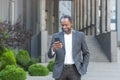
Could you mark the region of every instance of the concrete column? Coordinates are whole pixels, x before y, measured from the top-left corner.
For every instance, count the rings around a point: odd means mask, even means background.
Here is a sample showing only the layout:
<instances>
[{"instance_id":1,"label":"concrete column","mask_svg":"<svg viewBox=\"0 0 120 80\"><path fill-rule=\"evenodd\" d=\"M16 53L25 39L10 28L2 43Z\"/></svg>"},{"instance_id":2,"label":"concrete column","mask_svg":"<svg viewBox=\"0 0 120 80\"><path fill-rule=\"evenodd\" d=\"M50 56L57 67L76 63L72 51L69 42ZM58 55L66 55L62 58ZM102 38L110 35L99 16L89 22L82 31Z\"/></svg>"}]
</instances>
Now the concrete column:
<instances>
[{"instance_id":1,"label":"concrete column","mask_svg":"<svg viewBox=\"0 0 120 80\"><path fill-rule=\"evenodd\" d=\"M91 0L88 0L88 5L87 3L88 7L87 11L88 9L87 14L87 25L86 23L87 27L90 26L91 26ZM90 30L92 29L88 28L87 31L88 35L90 35Z\"/></svg>"},{"instance_id":2,"label":"concrete column","mask_svg":"<svg viewBox=\"0 0 120 80\"><path fill-rule=\"evenodd\" d=\"M98 35L100 30L99 25L99 0L96 0L95 3L96 4L95 7L96 7L95 10L95 23L96 31L96 35Z\"/></svg>"},{"instance_id":3,"label":"concrete column","mask_svg":"<svg viewBox=\"0 0 120 80\"><path fill-rule=\"evenodd\" d=\"M76 19L76 15L77 11L76 13L77 9L76 6L77 2L78 1L74 0L74 28L76 29L77 24Z\"/></svg>"},{"instance_id":4,"label":"concrete column","mask_svg":"<svg viewBox=\"0 0 120 80\"><path fill-rule=\"evenodd\" d=\"M116 1L117 7L116 5L117 9L116 11L117 11L116 19L117 17L117 42L118 46L117 44L118 48L118 52L117 50L118 56L118 63L120 63L120 4L119 6L120 0L116 0L117 2Z\"/></svg>"},{"instance_id":5,"label":"concrete column","mask_svg":"<svg viewBox=\"0 0 120 80\"><path fill-rule=\"evenodd\" d=\"M41 19L40 24L40 30L43 31L46 29L46 23L45 19L46 15L45 14L46 4L46 0L40 0L40 21Z\"/></svg>"},{"instance_id":6,"label":"concrete column","mask_svg":"<svg viewBox=\"0 0 120 80\"><path fill-rule=\"evenodd\" d=\"M79 25L80 27L79 22L80 22L79 17L80 17L79 14L80 16L79 11L79 7L80 5L79 4L80 0L77 0L77 17L76 15L77 21L76 20L77 24L77 30L79 30Z\"/></svg>"},{"instance_id":7,"label":"concrete column","mask_svg":"<svg viewBox=\"0 0 120 80\"><path fill-rule=\"evenodd\" d=\"M81 3L82 5L82 30L84 27L84 14L85 16L84 12L85 8L84 7L84 0L80 1L83 3Z\"/></svg>"},{"instance_id":8,"label":"concrete column","mask_svg":"<svg viewBox=\"0 0 120 80\"><path fill-rule=\"evenodd\" d=\"M105 0L101 0L102 6L101 14L102 20L102 24L101 29L102 27L102 33L105 33L105 26L106 28L105 23L105 15L106 17L105 12L106 9L105 8L105 3L106 1Z\"/></svg>"},{"instance_id":9,"label":"concrete column","mask_svg":"<svg viewBox=\"0 0 120 80\"><path fill-rule=\"evenodd\" d=\"M82 28L82 8L83 10L82 4L83 6L82 1L84 0L80 0L79 5L79 10L80 18L79 16L80 21L79 25L80 27L80 31Z\"/></svg>"},{"instance_id":10,"label":"concrete column","mask_svg":"<svg viewBox=\"0 0 120 80\"><path fill-rule=\"evenodd\" d=\"M75 28L75 0L72 0L71 6L72 4L71 8L72 14L71 13L73 20L73 28Z\"/></svg>"},{"instance_id":11,"label":"concrete column","mask_svg":"<svg viewBox=\"0 0 120 80\"><path fill-rule=\"evenodd\" d=\"M48 34L46 30L46 20L45 22L46 14L45 16L46 12L45 14L46 4L46 0L40 0L40 6L39 4L40 10L39 9L40 13L39 11L40 15L39 13L40 17L39 15L40 21L40 27L39 25L40 29L41 33L40 32L40 37L39 37L41 41L41 62L46 62L47 52L48 48L47 50L47 44L48 40L47 42L48 38L47 40L48 36L47 37Z\"/></svg>"},{"instance_id":12,"label":"concrete column","mask_svg":"<svg viewBox=\"0 0 120 80\"><path fill-rule=\"evenodd\" d=\"M91 0L88 0L88 14L87 12L88 16L88 26L92 25L90 24L91 16L91 5L90 7L91 3Z\"/></svg>"},{"instance_id":13,"label":"concrete column","mask_svg":"<svg viewBox=\"0 0 120 80\"><path fill-rule=\"evenodd\" d=\"M116 15L117 19L117 33L118 45L120 48L120 4L119 6L120 0L117 0L117 11L116 9L117 13L117 17Z\"/></svg>"},{"instance_id":14,"label":"concrete column","mask_svg":"<svg viewBox=\"0 0 120 80\"><path fill-rule=\"evenodd\" d=\"M116 38L117 40L116 32L111 32L111 45L110 43L111 47L111 61L113 62L117 62L117 42ZM120 54L120 53L119 52L119 54Z\"/></svg>"},{"instance_id":15,"label":"concrete column","mask_svg":"<svg viewBox=\"0 0 120 80\"><path fill-rule=\"evenodd\" d=\"M107 0L107 27L106 25L107 29L107 32L110 32L110 23L111 19L110 12L110 0Z\"/></svg>"},{"instance_id":16,"label":"concrete column","mask_svg":"<svg viewBox=\"0 0 120 80\"><path fill-rule=\"evenodd\" d=\"M26 21L26 29L30 29L31 23L31 1L30 0L26 0L26 5L25 3L26 9L26 13L25 11L26 15L25 13Z\"/></svg>"},{"instance_id":17,"label":"concrete column","mask_svg":"<svg viewBox=\"0 0 120 80\"><path fill-rule=\"evenodd\" d=\"M86 28L86 17L87 19L86 10L86 0L84 0L84 28Z\"/></svg>"},{"instance_id":18,"label":"concrete column","mask_svg":"<svg viewBox=\"0 0 120 80\"><path fill-rule=\"evenodd\" d=\"M10 17L9 15L10 19L9 17L11 24L14 24L15 20L15 13L14 15L15 11L15 0L9 0L10 10L9 14L10 12Z\"/></svg>"},{"instance_id":19,"label":"concrete column","mask_svg":"<svg viewBox=\"0 0 120 80\"><path fill-rule=\"evenodd\" d=\"M91 7L92 11L91 15L92 21L91 20L92 27L92 35L95 35L95 0L92 0L91 5L92 9Z\"/></svg>"}]
</instances>

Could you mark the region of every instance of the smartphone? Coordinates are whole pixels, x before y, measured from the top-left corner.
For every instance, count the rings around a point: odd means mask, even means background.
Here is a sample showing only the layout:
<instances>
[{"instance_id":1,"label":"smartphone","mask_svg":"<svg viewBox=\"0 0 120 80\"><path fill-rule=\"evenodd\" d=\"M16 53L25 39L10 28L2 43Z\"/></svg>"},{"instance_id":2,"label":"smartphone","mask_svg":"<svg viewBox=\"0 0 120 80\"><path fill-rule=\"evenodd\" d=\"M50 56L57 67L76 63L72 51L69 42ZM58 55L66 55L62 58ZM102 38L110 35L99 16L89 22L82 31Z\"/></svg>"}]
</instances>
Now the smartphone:
<instances>
[{"instance_id":1,"label":"smartphone","mask_svg":"<svg viewBox=\"0 0 120 80\"><path fill-rule=\"evenodd\" d=\"M58 41L60 41L60 38L55 38L55 42Z\"/></svg>"}]
</instances>

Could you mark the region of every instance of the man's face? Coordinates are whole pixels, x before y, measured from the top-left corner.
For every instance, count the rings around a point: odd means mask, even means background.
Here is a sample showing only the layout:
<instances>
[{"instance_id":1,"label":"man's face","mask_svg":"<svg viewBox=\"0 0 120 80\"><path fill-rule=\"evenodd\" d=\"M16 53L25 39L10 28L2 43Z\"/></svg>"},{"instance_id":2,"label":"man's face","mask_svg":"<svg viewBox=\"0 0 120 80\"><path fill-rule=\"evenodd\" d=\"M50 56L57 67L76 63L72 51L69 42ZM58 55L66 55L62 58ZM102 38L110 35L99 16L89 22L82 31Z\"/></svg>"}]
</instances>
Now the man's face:
<instances>
[{"instance_id":1,"label":"man's face","mask_svg":"<svg viewBox=\"0 0 120 80\"><path fill-rule=\"evenodd\" d=\"M71 32L72 22L69 21L68 18L63 18L62 20L61 18L61 23L62 29L66 34L70 34Z\"/></svg>"}]
</instances>

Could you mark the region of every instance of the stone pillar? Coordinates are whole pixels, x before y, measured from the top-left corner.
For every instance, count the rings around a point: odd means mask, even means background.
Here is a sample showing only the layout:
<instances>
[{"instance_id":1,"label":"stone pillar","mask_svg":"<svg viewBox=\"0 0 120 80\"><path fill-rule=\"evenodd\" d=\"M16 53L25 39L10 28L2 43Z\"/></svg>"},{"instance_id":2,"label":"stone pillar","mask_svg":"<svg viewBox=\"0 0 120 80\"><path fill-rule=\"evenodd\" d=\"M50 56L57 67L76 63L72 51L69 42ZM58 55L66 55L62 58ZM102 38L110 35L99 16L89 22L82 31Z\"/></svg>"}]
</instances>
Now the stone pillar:
<instances>
[{"instance_id":1,"label":"stone pillar","mask_svg":"<svg viewBox=\"0 0 120 80\"><path fill-rule=\"evenodd\" d=\"M93 30L93 34L91 35L95 35L95 28L96 30L95 25L95 0L92 0L92 22Z\"/></svg>"},{"instance_id":2,"label":"stone pillar","mask_svg":"<svg viewBox=\"0 0 120 80\"><path fill-rule=\"evenodd\" d=\"M117 17L116 15L117 19L117 33L118 45L120 48L120 4L119 6L120 0L117 0L117 11L116 9L117 13Z\"/></svg>"},{"instance_id":3,"label":"stone pillar","mask_svg":"<svg viewBox=\"0 0 120 80\"><path fill-rule=\"evenodd\" d=\"M41 62L46 62L47 52L48 51L47 46L47 44L48 40L47 42L48 38L47 40L48 36L47 37L48 34L46 30L46 23L45 18L46 20L46 14L45 16L46 12L45 14L46 4L46 0L40 0L40 5L39 6L40 8L39 13L40 17L39 15L40 21L40 27L39 25L40 29L41 33L40 32L40 37L39 37L41 41Z\"/></svg>"},{"instance_id":4,"label":"stone pillar","mask_svg":"<svg viewBox=\"0 0 120 80\"><path fill-rule=\"evenodd\" d=\"M79 5L80 7L79 2L81 0L77 0L77 10L76 14L77 12L76 17L77 29L78 31L79 29L79 21L80 23L79 17L80 13L79 15Z\"/></svg>"},{"instance_id":5,"label":"stone pillar","mask_svg":"<svg viewBox=\"0 0 120 80\"><path fill-rule=\"evenodd\" d=\"M76 6L77 2L78 1L74 0L74 27L76 30L77 24L76 19L77 11L77 7Z\"/></svg>"},{"instance_id":6,"label":"stone pillar","mask_svg":"<svg viewBox=\"0 0 120 80\"><path fill-rule=\"evenodd\" d=\"M85 11L84 4L84 0L81 1L82 3L81 2L82 6L82 31L84 28L84 14L85 16L84 9Z\"/></svg>"},{"instance_id":7,"label":"stone pillar","mask_svg":"<svg viewBox=\"0 0 120 80\"><path fill-rule=\"evenodd\" d=\"M87 14L87 24L86 22L87 27L88 27L90 28L87 28L87 32L89 36L90 35L91 29L90 25L91 27L91 17L92 19L91 14L91 0L88 0L88 4L86 5L88 5L87 9L88 7L87 11L88 9Z\"/></svg>"},{"instance_id":8,"label":"stone pillar","mask_svg":"<svg viewBox=\"0 0 120 80\"><path fill-rule=\"evenodd\" d=\"M75 23L75 14L76 14L75 10L76 6L75 8L75 1L77 0L72 0L72 11L71 9L72 13L73 23L73 28L75 29L76 24Z\"/></svg>"},{"instance_id":9,"label":"stone pillar","mask_svg":"<svg viewBox=\"0 0 120 80\"><path fill-rule=\"evenodd\" d=\"M111 32L111 45L110 43L111 47L111 61L113 62L117 62L117 39L116 32ZM120 53L119 52L119 54L120 54Z\"/></svg>"},{"instance_id":10,"label":"stone pillar","mask_svg":"<svg viewBox=\"0 0 120 80\"><path fill-rule=\"evenodd\" d=\"M9 0L9 6L10 8L9 13L10 13L9 17L11 24L14 24L15 20L15 13L14 15L15 11L14 8L15 10L15 0Z\"/></svg>"},{"instance_id":11,"label":"stone pillar","mask_svg":"<svg viewBox=\"0 0 120 80\"><path fill-rule=\"evenodd\" d=\"M107 29L107 32L110 32L110 23L111 19L110 12L110 0L107 0L107 27L106 25Z\"/></svg>"},{"instance_id":12,"label":"stone pillar","mask_svg":"<svg viewBox=\"0 0 120 80\"><path fill-rule=\"evenodd\" d=\"M84 28L86 28L86 17L87 19L86 10L86 0L84 0Z\"/></svg>"},{"instance_id":13,"label":"stone pillar","mask_svg":"<svg viewBox=\"0 0 120 80\"><path fill-rule=\"evenodd\" d=\"M116 11L117 11L116 19L117 17L117 42L118 46L117 44L118 48L118 53L117 51L118 55L118 63L120 63L120 4L119 6L120 0L116 0L117 2L116 1L117 7L116 5L117 9Z\"/></svg>"},{"instance_id":14,"label":"stone pillar","mask_svg":"<svg viewBox=\"0 0 120 80\"><path fill-rule=\"evenodd\" d=\"M101 25L102 31L102 33L105 33L105 26L106 28L105 23L105 15L106 17L105 12L106 9L105 8L105 3L106 1L105 0L101 0L102 6L101 4L102 8L101 6L102 10L101 11L102 22L101 20L102 24L102 27Z\"/></svg>"},{"instance_id":15,"label":"stone pillar","mask_svg":"<svg viewBox=\"0 0 120 80\"><path fill-rule=\"evenodd\" d=\"M91 18L91 20L92 32L93 37L95 34L95 0L92 0L91 5L91 10L92 8L91 12L92 10L91 15L92 20Z\"/></svg>"},{"instance_id":16,"label":"stone pillar","mask_svg":"<svg viewBox=\"0 0 120 80\"><path fill-rule=\"evenodd\" d=\"M26 24L25 22L26 26L26 29L30 29L31 23L31 1L30 0L26 0L26 4L23 6L27 7L23 10L27 11L23 13L25 13L24 15L26 18L26 22L25 20Z\"/></svg>"},{"instance_id":17,"label":"stone pillar","mask_svg":"<svg viewBox=\"0 0 120 80\"><path fill-rule=\"evenodd\" d=\"M40 17L40 21L41 19L40 24L40 30L43 31L46 29L46 23L45 19L46 15L45 14L46 4L46 0L40 0L40 15L39 13Z\"/></svg>"},{"instance_id":18,"label":"stone pillar","mask_svg":"<svg viewBox=\"0 0 120 80\"><path fill-rule=\"evenodd\" d=\"M79 4L80 6L79 10L80 8L79 12L80 10L79 14L80 12L80 22L79 27L80 25L80 31L82 28L82 19L83 21L82 16L82 12L83 6L82 1L84 0L80 0Z\"/></svg>"},{"instance_id":19,"label":"stone pillar","mask_svg":"<svg viewBox=\"0 0 120 80\"><path fill-rule=\"evenodd\" d=\"M100 30L99 25L99 0L95 0L95 5L96 3L95 8L95 23L96 31L95 29L96 34L94 35L98 35Z\"/></svg>"}]
</instances>

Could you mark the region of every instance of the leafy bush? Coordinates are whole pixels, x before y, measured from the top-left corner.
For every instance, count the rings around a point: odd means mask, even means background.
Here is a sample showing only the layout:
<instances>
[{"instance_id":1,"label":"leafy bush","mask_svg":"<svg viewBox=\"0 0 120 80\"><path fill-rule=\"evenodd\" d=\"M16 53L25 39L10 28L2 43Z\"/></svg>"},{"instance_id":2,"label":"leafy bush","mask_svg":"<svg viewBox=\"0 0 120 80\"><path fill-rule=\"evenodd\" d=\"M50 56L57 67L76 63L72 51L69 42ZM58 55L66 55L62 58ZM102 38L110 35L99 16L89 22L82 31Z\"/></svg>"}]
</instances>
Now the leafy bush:
<instances>
[{"instance_id":1,"label":"leafy bush","mask_svg":"<svg viewBox=\"0 0 120 80\"><path fill-rule=\"evenodd\" d=\"M49 62L47 66L47 68L50 70L48 71L53 71L54 63L55 63L53 59L52 61Z\"/></svg>"},{"instance_id":2,"label":"leafy bush","mask_svg":"<svg viewBox=\"0 0 120 80\"><path fill-rule=\"evenodd\" d=\"M34 64L30 66L29 65L28 71L31 76L45 76L49 74L49 72L48 68L43 66L44 65L38 64Z\"/></svg>"},{"instance_id":3,"label":"leafy bush","mask_svg":"<svg viewBox=\"0 0 120 80\"><path fill-rule=\"evenodd\" d=\"M31 58L28 65L29 66L33 64L39 63L39 58Z\"/></svg>"},{"instance_id":4,"label":"leafy bush","mask_svg":"<svg viewBox=\"0 0 120 80\"><path fill-rule=\"evenodd\" d=\"M16 48L22 49L20 48L24 49L30 40L32 36L32 32L31 29L27 30L29 29L25 29L25 27L22 23L20 18L19 17L15 24L12 24L9 22L8 21L0 22L0 47L3 46L5 46L14 48L18 47Z\"/></svg>"},{"instance_id":5,"label":"leafy bush","mask_svg":"<svg viewBox=\"0 0 120 80\"><path fill-rule=\"evenodd\" d=\"M9 50L5 47L1 47L0 50L0 55L1 55Z\"/></svg>"},{"instance_id":6,"label":"leafy bush","mask_svg":"<svg viewBox=\"0 0 120 80\"><path fill-rule=\"evenodd\" d=\"M0 79L3 80L25 80L26 78L26 73L22 68L18 68L14 65L8 65L7 67L0 72Z\"/></svg>"},{"instance_id":7,"label":"leafy bush","mask_svg":"<svg viewBox=\"0 0 120 80\"><path fill-rule=\"evenodd\" d=\"M18 64L26 70L27 70L28 66L29 66L30 58L30 57L27 51L25 50L19 50L17 54L16 55L16 59Z\"/></svg>"},{"instance_id":8,"label":"leafy bush","mask_svg":"<svg viewBox=\"0 0 120 80\"><path fill-rule=\"evenodd\" d=\"M3 54L0 55L0 70L4 69L7 65L16 65L16 59L15 59L13 50L7 49L9 50L6 49L0 52ZM3 52L4 53L2 53L2 52Z\"/></svg>"}]
</instances>

